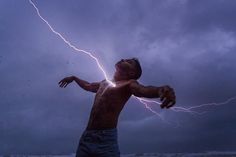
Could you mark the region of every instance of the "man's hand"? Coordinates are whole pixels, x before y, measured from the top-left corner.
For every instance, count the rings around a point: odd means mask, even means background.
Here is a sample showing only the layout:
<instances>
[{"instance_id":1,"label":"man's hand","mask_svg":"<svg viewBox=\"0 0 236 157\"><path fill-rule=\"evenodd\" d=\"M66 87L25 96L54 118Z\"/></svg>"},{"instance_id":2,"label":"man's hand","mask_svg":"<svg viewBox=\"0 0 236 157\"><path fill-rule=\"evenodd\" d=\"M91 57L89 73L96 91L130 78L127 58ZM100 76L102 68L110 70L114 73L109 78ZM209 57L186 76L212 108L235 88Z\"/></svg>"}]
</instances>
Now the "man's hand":
<instances>
[{"instance_id":1,"label":"man's hand","mask_svg":"<svg viewBox=\"0 0 236 157\"><path fill-rule=\"evenodd\" d=\"M69 83L73 82L74 78L72 75L71 77L67 77L63 79L58 83L61 88L65 88Z\"/></svg>"},{"instance_id":2,"label":"man's hand","mask_svg":"<svg viewBox=\"0 0 236 157\"><path fill-rule=\"evenodd\" d=\"M167 86L162 86L164 87L161 87L159 95L160 95L160 100L162 101L161 108L166 108L164 107L168 108L173 107L176 102L175 92L174 91L171 87Z\"/></svg>"}]
</instances>

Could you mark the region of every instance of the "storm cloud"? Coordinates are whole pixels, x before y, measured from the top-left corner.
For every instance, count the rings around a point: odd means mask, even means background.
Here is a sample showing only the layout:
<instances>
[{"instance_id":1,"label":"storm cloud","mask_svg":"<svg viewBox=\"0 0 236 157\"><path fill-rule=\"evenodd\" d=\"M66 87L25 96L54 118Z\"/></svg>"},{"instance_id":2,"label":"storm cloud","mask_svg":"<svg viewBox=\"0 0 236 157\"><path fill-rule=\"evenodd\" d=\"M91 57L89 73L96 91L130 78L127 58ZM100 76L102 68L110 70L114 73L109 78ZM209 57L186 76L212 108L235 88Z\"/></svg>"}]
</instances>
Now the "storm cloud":
<instances>
[{"instance_id":1,"label":"storm cloud","mask_svg":"<svg viewBox=\"0 0 236 157\"><path fill-rule=\"evenodd\" d=\"M77 1L73 0L64 1L60 0L35 1L42 14L58 32L62 33L67 39L80 48L93 52L99 59L111 78L113 74L115 62L122 58L137 57L141 62L143 73L140 82L146 85L162 86L167 84L175 88L177 99L177 106L191 106L213 102L225 102L228 98L236 96L236 23L235 19L236 11L236 0L224 0L149 0L145 1L121 0L110 1L100 0L96 1L86 0ZM93 102L94 94L82 90L74 83L63 89L59 88L57 83L65 76L75 75L90 82L104 80L103 76L93 60L84 54L76 52L65 44L60 38L51 32L47 25L40 20L34 9L27 0L0 0L0 80L1 84L0 93L0 154L69 154L75 152L81 133L85 129L90 111ZM198 152L214 150L221 151L235 151L236 141L236 108L234 100L222 106L204 108L208 113L201 115L194 115L166 110L162 110L156 105L152 104L153 108L157 111L170 123L166 123L146 109L136 99L130 99L121 114L118 128L121 153L162 152Z\"/></svg>"}]
</instances>

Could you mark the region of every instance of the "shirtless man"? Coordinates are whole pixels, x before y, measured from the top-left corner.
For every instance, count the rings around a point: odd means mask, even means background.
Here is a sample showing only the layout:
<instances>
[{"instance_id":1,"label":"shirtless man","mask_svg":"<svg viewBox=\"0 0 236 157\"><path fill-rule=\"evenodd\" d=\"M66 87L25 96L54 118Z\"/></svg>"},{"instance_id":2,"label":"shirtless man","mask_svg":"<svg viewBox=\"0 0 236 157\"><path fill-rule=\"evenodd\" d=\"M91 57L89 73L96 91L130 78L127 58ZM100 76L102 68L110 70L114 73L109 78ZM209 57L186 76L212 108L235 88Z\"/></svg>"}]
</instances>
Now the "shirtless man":
<instances>
[{"instance_id":1,"label":"shirtless man","mask_svg":"<svg viewBox=\"0 0 236 157\"><path fill-rule=\"evenodd\" d=\"M64 88L70 83L74 81L82 88L87 91L96 93L94 103L90 115L89 121L86 129L81 136L78 148L76 152L76 157L119 157L120 153L117 141L117 128L116 130L119 115L129 98L133 95L138 97L151 98L160 98L162 102L161 108L168 108L172 107L175 103L175 94L173 89L168 86L154 87L156 86L145 86L140 84L137 80L142 74L142 70L139 61L135 58L130 59L122 59L114 65L116 70L112 81L117 86L113 87L105 80L100 82L90 83L79 78L74 76L63 78L59 83L60 87Z\"/></svg>"}]
</instances>

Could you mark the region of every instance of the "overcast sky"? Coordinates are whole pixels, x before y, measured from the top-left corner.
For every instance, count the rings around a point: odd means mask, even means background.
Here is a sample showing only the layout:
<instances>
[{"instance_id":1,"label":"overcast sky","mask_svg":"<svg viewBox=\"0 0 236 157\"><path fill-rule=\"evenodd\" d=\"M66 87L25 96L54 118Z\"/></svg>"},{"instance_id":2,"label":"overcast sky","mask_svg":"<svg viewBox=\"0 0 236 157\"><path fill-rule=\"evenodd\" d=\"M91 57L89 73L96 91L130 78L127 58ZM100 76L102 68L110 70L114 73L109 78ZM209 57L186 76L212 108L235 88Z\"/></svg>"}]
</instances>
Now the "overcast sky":
<instances>
[{"instance_id":1,"label":"overcast sky","mask_svg":"<svg viewBox=\"0 0 236 157\"><path fill-rule=\"evenodd\" d=\"M108 0L34 0L43 15L57 31L62 33L66 38L79 48L90 51L99 58L111 78L113 74L115 62L123 58L136 57L140 60L143 70L143 74L140 80L143 84L159 86L168 84L175 89L177 98L177 106L183 106L188 107L211 102L223 102L232 97L236 96L236 0L230 0L116 0L112 1ZM90 82L104 80L103 76L93 60L86 55L75 51L69 47L57 36L51 32L47 25L38 17L34 9L27 0L0 0L0 107L0 154L66 154L75 152L82 132L86 126L95 94L84 91L74 83L63 89L58 87L58 81L67 76L75 75ZM207 113L198 116L169 110L162 110L155 104L150 105L165 118L168 123L163 122L160 118L144 108L143 104L131 98L120 115L118 128L121 153L162 152L190 152L215 151L233 151L236 147L236 99L231 101L225 105L203 108L197 111L207 111Z\"/></svg>"}]
</instances>

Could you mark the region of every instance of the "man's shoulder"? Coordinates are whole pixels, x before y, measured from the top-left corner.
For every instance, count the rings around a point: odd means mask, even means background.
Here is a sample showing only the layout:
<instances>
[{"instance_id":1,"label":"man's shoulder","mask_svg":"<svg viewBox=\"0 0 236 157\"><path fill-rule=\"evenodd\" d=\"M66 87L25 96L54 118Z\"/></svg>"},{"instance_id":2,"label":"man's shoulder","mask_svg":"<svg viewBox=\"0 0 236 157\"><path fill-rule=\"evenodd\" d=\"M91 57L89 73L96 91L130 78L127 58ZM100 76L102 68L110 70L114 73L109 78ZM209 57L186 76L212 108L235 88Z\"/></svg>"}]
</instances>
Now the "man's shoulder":
<instances>
[{"instance_id":1,"label":"man's shoulder","mask_svg":"<svg viewBox=\"0 0 236 157\"><path fill-rule=\"evenodd\" d=\"M131 87L139 85L139 82L137 80L133 79L132 79L128 81L129 83L130 88Z\"/></svg>"},{"instance_id":2,"label":"man's shoulder","mask_svg":"<svg viewBox=\"0 0 236 157\"><path fill-rule=\"evenodd\" d=\"M131 80L127 80L120 82L123 84L130 84L128 85L133 84L139 84L139 82L138 81L134 79L129 79Z\"/></svg>"},{"instance_id":3,"label":"man's shoulder","mask_svg":"<svg viewBox=\"0 0 236 157\"><path fill-rule=\"evenodd\" d=\"M135 84L139 84L139 82L137 80L133 79L129 80L130 85L131 84L134 83Z\"/></svg>"}]
</instances>

